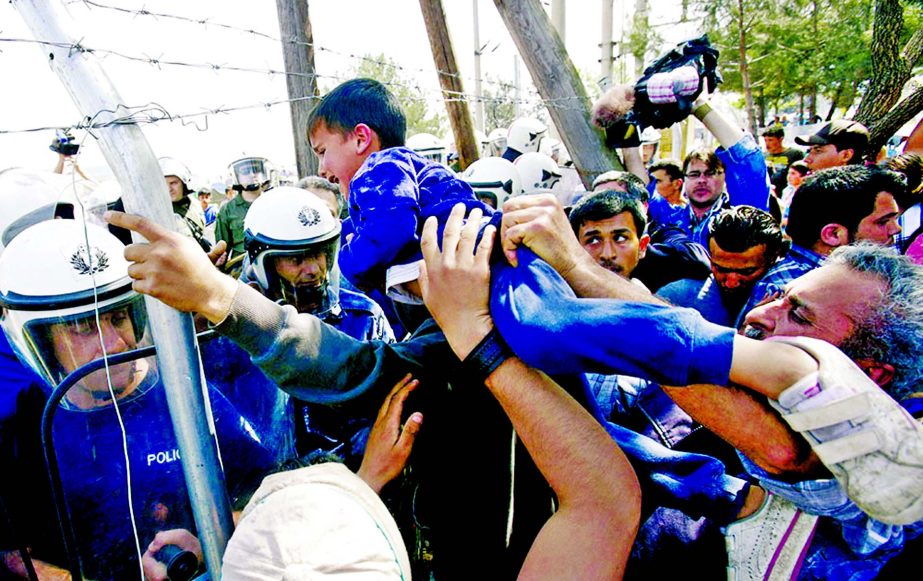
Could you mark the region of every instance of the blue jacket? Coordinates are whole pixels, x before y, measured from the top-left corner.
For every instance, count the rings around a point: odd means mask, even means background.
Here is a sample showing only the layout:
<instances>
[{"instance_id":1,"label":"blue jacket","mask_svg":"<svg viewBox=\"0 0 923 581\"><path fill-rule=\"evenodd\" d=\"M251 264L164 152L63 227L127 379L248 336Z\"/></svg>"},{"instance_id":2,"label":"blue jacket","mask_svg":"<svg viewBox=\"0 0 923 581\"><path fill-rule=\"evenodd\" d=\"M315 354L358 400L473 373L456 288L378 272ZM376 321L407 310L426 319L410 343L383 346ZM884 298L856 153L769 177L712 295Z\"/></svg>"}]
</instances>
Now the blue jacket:
<instances>
[{"instance_id":1,"label":"blue jacket","mask_svg":"<svg viewBox=\"0 0 923 581\"><path fill-rule=\"evenodd\" d=\"M718 199L701 220L697 220L693 213L691 205L686 208L687 213L683 227L694 241L708 249L707 238L708 224L713 216L725 208L744 205L748 205L769 212L770 183L764 156L753 137L746 133L739 141L728 149L720 147L716 150L716 155L724 165L726 190Z\"/></svg>"},{"instance_id":2,"label":"blue jacket","mask_svg":"<svg viewBox=\"0 0 923 581\"><path fill-rule=\"evenodd\" d=\"M339 264L344 276L361 288L380 288L384 286L384 275L387 268L393 265L410 263L421 258L420 237L424 221L431 216L438 216L440 224L444 224L453 206L462 201L470 209L479 207L488 215L492 210L476 198L469 185L460 179L447 167L427 159L405 147L394 147L371 154L358 170L349 185L349 217L344 224L343 233L353 232L353 238L340 248Z\"/></svg>"}]
</instances>

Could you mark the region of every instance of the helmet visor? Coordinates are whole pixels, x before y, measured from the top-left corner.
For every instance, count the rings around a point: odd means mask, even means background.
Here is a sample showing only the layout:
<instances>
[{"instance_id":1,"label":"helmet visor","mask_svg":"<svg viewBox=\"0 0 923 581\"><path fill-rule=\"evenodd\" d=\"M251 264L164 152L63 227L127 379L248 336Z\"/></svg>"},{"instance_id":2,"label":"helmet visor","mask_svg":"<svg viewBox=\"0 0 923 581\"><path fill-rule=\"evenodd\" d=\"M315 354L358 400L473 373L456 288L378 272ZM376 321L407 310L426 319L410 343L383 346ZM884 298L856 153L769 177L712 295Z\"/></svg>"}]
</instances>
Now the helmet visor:
<instances>
[{"instance_id":1,"label":"helmet visor","mask_svg":"<svg viewBox=\"0 0 923 581\"><path fill-rule=\"evenodd\" d=\"M25 347L31 353L21 354L52 385L58 385L67 375L86 364L103 357L125 352L151 344L142 297L135 295L95 311L33 319L23 323L23 336ZM153 357L101 368L82 377L65 397L64 407L86 410L107 406L111 402L113 393L118 400L136 393L148 372L152 371Z\"/></svg>"},{"instance_id":2,"label":"helmet visor","mask_svg":"<svg viewBox=\"0 0 923 581\"><path fill-rule=\"evenodd\" d=\"M300 312L321 315L333 309L338 302L339 274L337 267L337 251L339 244L339 238L334 238L328 241L310 246L309 248L297 251L268 251L263 259L273 298L294 306Z\"/></svg>"},{"instance_id":3,"label":"helmet visor","mask_svg":"<svg viewBox=\"0 0 923 581\"><path fill-rule=\"evenodd\" d=\"M255 189L269 181L269 172L264 159L260 158L246 158L234 162L231 167L233 173L238 184L246 189Z\"/></svg>"}]
</instances>

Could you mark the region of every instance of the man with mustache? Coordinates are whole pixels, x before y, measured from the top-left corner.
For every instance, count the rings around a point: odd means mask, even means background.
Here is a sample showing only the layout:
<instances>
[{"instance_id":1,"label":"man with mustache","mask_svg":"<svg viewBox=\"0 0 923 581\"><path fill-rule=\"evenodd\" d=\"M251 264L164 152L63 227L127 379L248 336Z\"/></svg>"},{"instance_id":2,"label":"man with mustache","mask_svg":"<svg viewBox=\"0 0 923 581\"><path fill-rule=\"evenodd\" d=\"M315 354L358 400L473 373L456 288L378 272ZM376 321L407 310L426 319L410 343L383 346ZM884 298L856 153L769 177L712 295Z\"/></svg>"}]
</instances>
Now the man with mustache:
<instances>
[{"instance_id":1,"label":"man with mustache","mask_svg":"<svg viewBox=\"0 0 923 581\"><path fill-rule=\"evenodd\" d=\"M824 265L787 285L785 295L756 309L746 318L746 337L734 337L729 386L695 385L665 388L669 395L694 418L738 449L749 472L771 493L749 519L728 526L730 568L740 576L778 572L777 550L790 538L801 536L800 545L779 552L795 553L788 572L796 575L798 566L819 578L837 578L860 571L873 575L923 529L923 506L907 511L921 497L902 488L920 477L905 478L923 458L923 430L907 411L920 408L914 395L923 373L919 343L923 337L923 271L892 250L868 243L836 250ZM577 251L558 203L546 197L513 200L505 205L502 235L506 257L516 260L516 248L524 244L551 264L580 298L549 297L539 304L527 292L510 299L512 317L494 317L497 326L523 361L541 361L556 373L579 369L657 377L659 368L726 341L687 321L685 312L666 310ZM775 383L805 362L768 354L782 343L795 344L811 356L818 371L793 382ZM902 508L889 515L870 505L871 495L882 499L900 490ZM531 342L516 339L534 334L536 326L563 329L560 341ZM707 356L712 365L725 366L720 349ZM635 300L608 304L583 298Z\"/></svg>"},{"instance_id":2,"label":"man with mustache","mask_svg":"<svg viewBox=\"0 0 923 581\"><path fill-rule=\"evenodd\" d=\"M705 90L693 105L692 112L714 136L720 145L716 150L702 148L691 151L683 161L683 190L689 203L682 226L694 241L707 247L708 224L716 213L725 208L741 205L749 205L765 211L770 210L770 186L765 160L754 138L732 122L722 113L711 106Z\"/></svg>"}]
</instances>

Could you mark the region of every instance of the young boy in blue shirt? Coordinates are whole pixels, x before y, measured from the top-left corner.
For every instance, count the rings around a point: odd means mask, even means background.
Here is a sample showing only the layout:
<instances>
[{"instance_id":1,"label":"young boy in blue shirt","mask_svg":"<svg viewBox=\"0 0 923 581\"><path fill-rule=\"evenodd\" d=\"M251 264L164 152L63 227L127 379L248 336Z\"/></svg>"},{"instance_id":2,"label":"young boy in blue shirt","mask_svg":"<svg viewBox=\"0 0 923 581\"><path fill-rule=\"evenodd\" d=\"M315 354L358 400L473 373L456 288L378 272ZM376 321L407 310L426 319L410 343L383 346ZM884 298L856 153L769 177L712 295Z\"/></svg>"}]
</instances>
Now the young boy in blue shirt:
<instances>
[{"instance_id":1,"label":"young boy in blue shirt","mask_svg":"<svg viewBox=\"0 0 923 581\"><path fill-rule=\"evenodd\" d=\"M488 215L491 210L477 199L470 187L447 167L422 157L405 146L406 120L398 102L385 86L375 80L359 78L346 81L324 96L308 117L308 130L310 143L319 160L319 175L338 185L348 200L349 217L344 223L344 237L339 256L340 271L354 284L365 289L384 288L394 300L412 304L423 304L402 288L406 284L414 284L419 272L417 265L420 259L420 235L425 218L436 216L443 225L453 206L461 201L469 209L480 208Z\"/></svg>"}]
</instances>

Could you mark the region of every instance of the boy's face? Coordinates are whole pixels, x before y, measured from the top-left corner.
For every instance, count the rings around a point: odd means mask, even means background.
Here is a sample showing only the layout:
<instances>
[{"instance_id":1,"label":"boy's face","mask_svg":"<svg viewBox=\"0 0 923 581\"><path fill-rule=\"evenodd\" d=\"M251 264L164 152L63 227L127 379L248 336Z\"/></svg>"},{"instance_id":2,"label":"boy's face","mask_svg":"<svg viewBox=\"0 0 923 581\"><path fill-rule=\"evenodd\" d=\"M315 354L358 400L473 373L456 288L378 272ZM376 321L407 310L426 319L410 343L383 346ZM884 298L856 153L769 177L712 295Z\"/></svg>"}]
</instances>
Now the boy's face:
<instances>
[{"instance_id":1,"label":"boy's face","mask_svg":"<svg viewBox=\"0 0 923 581\"><path fill-rule=\"evenodd\" d=\"M342 193L347 196L349 183L367 156L360 153L360 147L355 131L345 134L328 128L325 123L321 122L310 132L310 142L319 162L318 174L332 183L338 184Z\"/></svg>"}]
</instances>

